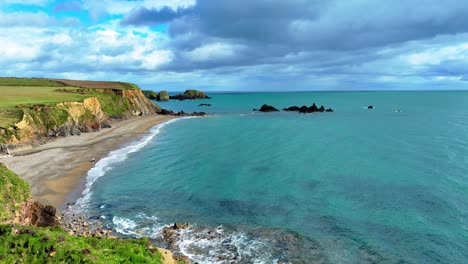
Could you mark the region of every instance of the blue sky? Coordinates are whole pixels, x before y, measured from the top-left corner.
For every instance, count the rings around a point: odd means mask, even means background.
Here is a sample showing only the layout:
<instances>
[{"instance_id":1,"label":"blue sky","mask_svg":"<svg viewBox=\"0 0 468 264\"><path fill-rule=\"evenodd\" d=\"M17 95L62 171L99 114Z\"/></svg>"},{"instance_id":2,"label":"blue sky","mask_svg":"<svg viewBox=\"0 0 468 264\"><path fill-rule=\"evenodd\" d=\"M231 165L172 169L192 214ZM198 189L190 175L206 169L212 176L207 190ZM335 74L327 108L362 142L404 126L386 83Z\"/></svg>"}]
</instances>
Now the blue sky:
<instances>
[{"instance_id":1,"label":"blue sky","mask_svg":"<svg viewBox=\"0 0 468 264\"><path fill-rule=\"evenodd\" d=\"M383 90L464 89L468 87L468 2L460 0L379 1L375 0L210 0L134 0L130 1L90 0L61 1L47 0L2 0L0 4L0 67L2 76L39 77L128 81L147 89L177 91L193 88L207 91L344 90Z\"/></svg>"}]
</instances>

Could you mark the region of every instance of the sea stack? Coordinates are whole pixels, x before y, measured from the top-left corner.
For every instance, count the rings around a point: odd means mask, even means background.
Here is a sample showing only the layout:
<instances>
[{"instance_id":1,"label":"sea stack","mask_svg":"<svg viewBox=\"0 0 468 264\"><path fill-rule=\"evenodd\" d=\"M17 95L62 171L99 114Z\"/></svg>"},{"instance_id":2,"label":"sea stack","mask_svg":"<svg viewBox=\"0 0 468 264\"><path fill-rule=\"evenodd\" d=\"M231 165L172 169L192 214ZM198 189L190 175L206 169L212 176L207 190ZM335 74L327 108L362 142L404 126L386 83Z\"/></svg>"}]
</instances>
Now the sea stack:
<instances>
[{"instance_id":1,"label":"sea stack","mask_svg":"<svg viewBox=\"0 0 468 264\"><path fill-rule=\"evenodd\" d=\"M169 101L170 98L167 92L168 91L163 91L165 90L161 91L157 94L156 100L159 101Z\"/></svg>"}]
</instances>

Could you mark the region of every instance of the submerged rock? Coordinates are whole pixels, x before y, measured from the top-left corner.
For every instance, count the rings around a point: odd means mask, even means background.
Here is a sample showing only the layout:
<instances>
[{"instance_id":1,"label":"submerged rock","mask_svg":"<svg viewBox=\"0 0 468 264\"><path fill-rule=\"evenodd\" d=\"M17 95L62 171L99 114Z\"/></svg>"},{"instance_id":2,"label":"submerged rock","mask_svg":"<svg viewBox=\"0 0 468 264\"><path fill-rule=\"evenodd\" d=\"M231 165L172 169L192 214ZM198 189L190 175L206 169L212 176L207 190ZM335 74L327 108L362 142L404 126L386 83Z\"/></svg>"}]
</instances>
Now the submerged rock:
<instances>
[{"instance_id":1,"label":"submerged rock","mask_svg":"<svg viewBox=\"0 0 468 264\"><path fill-rule=\"evenodd\" d=\"M275 112L279 111L279 110L272 106L265 104L263 105L262 105L260 109L257 111L264 112Z\"/></svg>"},{"instance_id":2,"label":"submerged rock","mask_svg":"<svg viewBox=\"0 0 468 264\"><path fill-rule=\"evenodd\" d=\"M374 109L374 106L370 105L366 108L369 109Z\"/></svg>"},{"instance_id":3,"label":"submerged rock","mask_svg":"<svg viewBox=\"0 0 468 264\"><path fill-rule=\"evenodd\" d=\"M197 105L199 106L211 106L211 104L203 103L201 104Z\"/></svg>"}]
</instances>

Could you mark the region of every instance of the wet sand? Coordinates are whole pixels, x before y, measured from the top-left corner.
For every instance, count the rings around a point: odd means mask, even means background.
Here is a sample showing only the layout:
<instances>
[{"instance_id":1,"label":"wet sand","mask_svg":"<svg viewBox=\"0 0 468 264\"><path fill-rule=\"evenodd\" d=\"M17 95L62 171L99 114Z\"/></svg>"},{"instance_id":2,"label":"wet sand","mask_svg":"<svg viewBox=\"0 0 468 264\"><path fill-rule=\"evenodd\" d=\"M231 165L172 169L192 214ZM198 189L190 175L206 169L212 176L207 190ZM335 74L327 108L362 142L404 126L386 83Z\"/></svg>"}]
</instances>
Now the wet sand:
<instances>
[{"instance_id":1,"label":"wet sand","mask_svg":"<svg viewBox=\"0 0 468 264\"><path fill-rule=\"evenodd\" d=\"M124 144L137 139L147 132L151 127L175 118L171 116L167 116L153 115L154 116L137 117L113 123L111 128L107 128L100 131L91 133L84 133L79 136L71 136L63 138L59 138L46 144L37 146L29 149L25 149L12 152L13 157L4 157L0 160L5 164L13 171L19 175L31 185L33 197L37 200L45 204L49 204L59 209L63 209L66 202L72 202L81 193L87 171L95 164L90 161L94 158L97 161L105 156L111 151L117 149Z\"/></svg>"}]
</instances>

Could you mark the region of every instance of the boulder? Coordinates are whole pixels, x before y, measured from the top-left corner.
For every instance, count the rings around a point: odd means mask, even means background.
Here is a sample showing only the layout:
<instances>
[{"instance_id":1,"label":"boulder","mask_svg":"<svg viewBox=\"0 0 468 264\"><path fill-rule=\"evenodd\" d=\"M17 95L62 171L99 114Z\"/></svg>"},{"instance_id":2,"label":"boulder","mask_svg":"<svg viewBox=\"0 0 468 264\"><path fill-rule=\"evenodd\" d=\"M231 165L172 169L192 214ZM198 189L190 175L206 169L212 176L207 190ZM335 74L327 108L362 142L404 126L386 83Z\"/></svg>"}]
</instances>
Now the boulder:
<instances>
[{"instance_id":1,"label":"boulder","mask_svg":"<svg viewBox=\"0 0 468 264\"><path fill-rule=\"evenodd\" d=\"M374 109L374 106L370 105L366 108L369 109Z\"/></svg>"},{"instance_id":2,"label":"boulder","mask_svg":"<svg viewBox=\"0 0 468 264\"><path fill-rule=\"evenodd\" d=\"M170 97L168 93L166 92L168 91L160 91L157 95L156 100L159 101L169 101Z\"/></svg>"},{"instance_id":3,"label":"boulder","mask_svg":"<svg viewBox=\"0 0 468 264\"><path fill-rule=\"evenodd\" d=\"M174 96L169 96L170 99L181 100L187 100L204 99L212 99L209 97L204 93L200 91L196 90L186 90L183 94L179 94Z\"/></svg>"},{"instance_id":4,"label":"boulder","mask_svg":"<svg viewBox=\"0 0 468 264\"><path fill-rule=\"evenodd\" d=\"M257 111L264 112L275 112L279 111L279 110L272 106L265 104L263 105L262 105L260 109Z\"/></svg>"}]
</instances>

